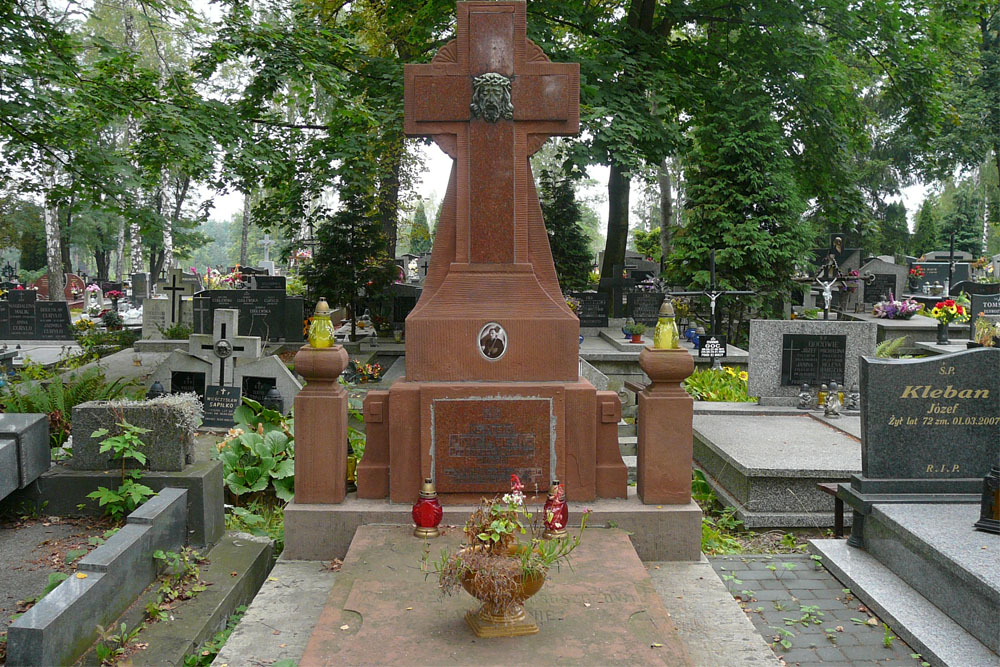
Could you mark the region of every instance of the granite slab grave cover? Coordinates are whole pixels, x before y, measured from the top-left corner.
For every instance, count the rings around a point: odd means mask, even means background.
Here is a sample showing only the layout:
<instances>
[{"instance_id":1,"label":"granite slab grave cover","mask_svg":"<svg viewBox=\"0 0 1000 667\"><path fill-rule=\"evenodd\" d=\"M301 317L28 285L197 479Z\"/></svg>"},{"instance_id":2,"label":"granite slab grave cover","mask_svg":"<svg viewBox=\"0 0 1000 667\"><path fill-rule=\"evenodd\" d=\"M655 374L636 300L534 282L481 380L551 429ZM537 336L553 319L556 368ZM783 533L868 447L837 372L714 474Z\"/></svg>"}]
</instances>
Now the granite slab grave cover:
<instances>
[{"instance_id":1,"label":"granite slab grave cover","mask_svg":"<svg viewBox=\"0 0 1000 667\"><path fill-rule=\"evenodd\" d=\"M18 489L19 482L17 442L16 439L8 437L0 437L0 501L11 493Z\"/></svg>"},{"instance_id":2,"label":"granite slab grave cover","mask_svg":"<svg viewBox=\"0 0 1000 667\"><path fill-rule=\"evenodd\" d=\"M787 373L788 367L783 361L795 364L794 359L785 354L786 335L795 337L801 349L804 345L804 336L813 336L822 349L828 342L833 349L843 349L843 380L847 387L859 380L857 359L864 354L874 354L877 336L877 325L869 322L791 320L756 320L751 321L750 336L748 393L753 397L796 397L799 391L799 385L790 383ZM816 364L809 367L821 369L833 369L832 354L816 354ZM783 380L783 367L787 370Z\"/></svg>"},{"instance_id":3,"label":"granite slab grave cover","mask_svg":"<svg viewBox=\"0 0 1000 667\"><path fill-rule=\"evenodd\" d=\"M128 467L160 471L181 471L186 464L193 462L194 429L201 413L201 406L196 396L189 394L136 402L128 401L90 401L75 406L73 410L73 456L65 463L68 467L79 470L111 470L120 468L120 462L113 461L110 452L99 452L102 440L120 433L121 429L117 424L124 420L133 425L149 430L139 437L145 442L146 466L131 461ZM91 434L100 429L107 429L108 435L95 438Z\"/></svg>"},{"instance_id":4,"label":"granite slab grave cover","mask_svg":"<svg viewBox=\"0 0 1000 667\"><path fill-rule=\"evenodd\" d=\"M991 465L1000 461L1000 349L981 348L931 358L907 360L863 358L861 362L862 420L862 474L852 485L859 493L977 493Z\"/></svg>"},{"instance_id":5,"label":"granite slab grave cover","mask_svg":"<svg viewBox=\"0 0 1000 667\"><path fill-rule=\"evenodd\" d=\"M644 567L624 531L599 528L588 529L579 547L573 552L573 567L552 568L542 589L525 603L525 609L540 627L537 634L508 639L478 640L464 622L464 614L480 604L463 591L445 597L412 563L419 562L423 546L406 526L360 526L299 664L306 665L330 665L363 662L358 656L370 655L374 663L408 665L437 665L448 664L493 665L511 663L514 655L531 656L530 661L537 664L684 666L693 664ZM431 551L457 546L459 530L435 540ZM377 658L371 651L377 645Z\"/></svg>"},{"instance_id":6,"label":"granite slab grave cover","mask_svg":"<svg viewBox=\"0 0 1000 667\"><path fill-rule=\"evenodd\" d=\"M48 415L42 414L22 414L16 413L4 414L0 413L0 438L12 439L16 442L17 462L14 472L18 488L23 489L49 469L51 462L51 451L49 437Z\"/></svg>"}]
</instances>

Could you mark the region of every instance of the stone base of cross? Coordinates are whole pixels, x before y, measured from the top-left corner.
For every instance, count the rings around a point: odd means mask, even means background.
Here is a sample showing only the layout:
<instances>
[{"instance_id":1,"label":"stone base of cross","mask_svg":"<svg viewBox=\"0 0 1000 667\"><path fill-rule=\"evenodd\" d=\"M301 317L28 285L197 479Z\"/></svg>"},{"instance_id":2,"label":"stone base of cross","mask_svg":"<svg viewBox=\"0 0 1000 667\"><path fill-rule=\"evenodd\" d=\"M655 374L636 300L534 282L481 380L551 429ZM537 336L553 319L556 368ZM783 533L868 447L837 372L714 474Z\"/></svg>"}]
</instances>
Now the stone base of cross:
<instances>
[{"instance_id":1,"label":"stone base of cross","mask_svg":"<svg viewBox=\"0 0 1000 667\"><path fill-rule=\"evenodd\" d=\"M234 309L219 309L214 312L213 334L191 334L188 339L190 354L207 359L213 365L208 384L223 386L235 386L235 363L240 358L255 359L261 356L261 337L237 335L239 311Z\"/></svg>"}]
</instances>

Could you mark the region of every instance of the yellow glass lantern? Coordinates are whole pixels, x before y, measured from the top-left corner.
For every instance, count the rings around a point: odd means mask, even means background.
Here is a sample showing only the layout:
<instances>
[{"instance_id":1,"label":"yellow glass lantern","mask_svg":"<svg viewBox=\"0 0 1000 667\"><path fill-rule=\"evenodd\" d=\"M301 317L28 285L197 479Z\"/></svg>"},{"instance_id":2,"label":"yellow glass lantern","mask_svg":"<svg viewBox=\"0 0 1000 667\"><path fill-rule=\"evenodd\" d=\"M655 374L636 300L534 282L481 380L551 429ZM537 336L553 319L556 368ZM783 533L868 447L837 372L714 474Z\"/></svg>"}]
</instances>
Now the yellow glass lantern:
<instances>
[{"instance_id":1,"label":"yellow glass lantern","mask_svg":"<svg viewBox=\"0 0 1000 667\"><path fill-rule=\"evenodd\" d=\"M675 349L679 348L679 332L676 324L674 310L668 298L665 298L658 314L658 320L654 334L654 349Z\"/></svg>"},{"instance_id":2,"label":"yellow glass lantern","mask_svg":"<svg viewBox=\"0 0 1000 667\"><path fill-rule=\"evenodd\" d=\"M308 340L309 345L314 348L325 348L332 347L335 343L334 327L331 321L331 310L325 298L320 298L317 304L314 314L312 322L309 329Z\"/></svg>"}]
</instances>

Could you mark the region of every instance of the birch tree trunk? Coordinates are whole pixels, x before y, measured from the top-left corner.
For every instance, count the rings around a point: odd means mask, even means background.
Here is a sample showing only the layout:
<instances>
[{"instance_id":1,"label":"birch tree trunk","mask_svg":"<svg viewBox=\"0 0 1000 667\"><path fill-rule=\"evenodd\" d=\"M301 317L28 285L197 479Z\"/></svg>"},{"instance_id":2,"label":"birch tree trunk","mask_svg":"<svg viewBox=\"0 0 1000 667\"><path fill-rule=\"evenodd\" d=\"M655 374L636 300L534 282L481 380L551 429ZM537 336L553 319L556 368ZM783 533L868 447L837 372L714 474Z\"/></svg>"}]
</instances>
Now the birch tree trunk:
<instances>
[{"instance_id":1,"label":"birch tree trunk","mask_svg":"<svg viewBox=\"0 0 1000 667\"><path fill-rule=\"evenodd\" d=\"M44 207L43 220L45 234L49 284L49 301L65 301L65 285L58 213L58 208L50 199L51 193L56 184L54 169L47 178L46 188L49 194L46 198Z\"/></svg>"},{"instance_id":2,"label":"birch tree trunk","mask_svg":"<svg viewBox=\"0 0 1000 667\"><path fill-rule=\"evenodd\" d=\"M664 261L669 257L671 250L673 214L672 207L671 179L668 160L664 159L658 169L658 182L660 194L660 238L661 256Z\"/></svg>"},{"instance_id":3,"label":"birch tree trunk","mask_svg":"<svg viewBox=\"0 0 1000 667\"><path fill-rule=\"evenodd\" d=\"M117 233L114 269L115 271L116 280L120 281L124 280L123 272L124 266L125 240L125 233L126 221L123 219L119 221Z\"/></svg>"},{"instance_id":4,"label":"birch tree trunk","mask_svg":"<svg viewBox=\"0 0 1000 667\"><path fill-rule=\"evenodd\" d=\"M241 267L246 266L248 262L248 238L251 221L251 203L252 191L245 194L241 230L240 250L239 257L239 263Z\"/></svg>"}]
</instances>

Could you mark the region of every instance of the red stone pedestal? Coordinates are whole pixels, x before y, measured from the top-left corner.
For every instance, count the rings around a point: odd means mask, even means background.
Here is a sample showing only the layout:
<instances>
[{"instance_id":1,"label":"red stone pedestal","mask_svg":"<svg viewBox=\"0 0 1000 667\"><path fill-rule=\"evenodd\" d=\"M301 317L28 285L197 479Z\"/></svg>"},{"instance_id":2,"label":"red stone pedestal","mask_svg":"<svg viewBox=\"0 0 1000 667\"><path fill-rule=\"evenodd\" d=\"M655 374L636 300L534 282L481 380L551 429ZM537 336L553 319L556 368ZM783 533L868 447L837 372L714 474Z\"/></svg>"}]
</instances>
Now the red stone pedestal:
<instances>
[{"instance_id":1,"label":"red stone pedestal","mask_svg":"<svg viewBox=\"0 0 1000 667\"><path fill-rule=\"evenodd\" d=\"M686 349L661 350L646 346L640 353L639 363L644 372L650 377L651 383L637 397L638 410L637 493L642 502L648 504L688 504L691 498L692 433L693 399L679 384L694 371L693 359Z\"/></svg>"},{"instance_id":2,"label":"red stone pedestal","mask_svg":"<svg viewBox=\"0 0 1000 667\"><path fill-rule=\"evenodd\" d=\"M307 384L295 397L295 454L296 461L295 500L296 504L342 503L346 495L347 430L347 393L338 381L339 374L347 367L348 355L342 346L316 348L306 345L297 352L295 358L295 370L307 379Z\"/></svg>"}]
</instances>

